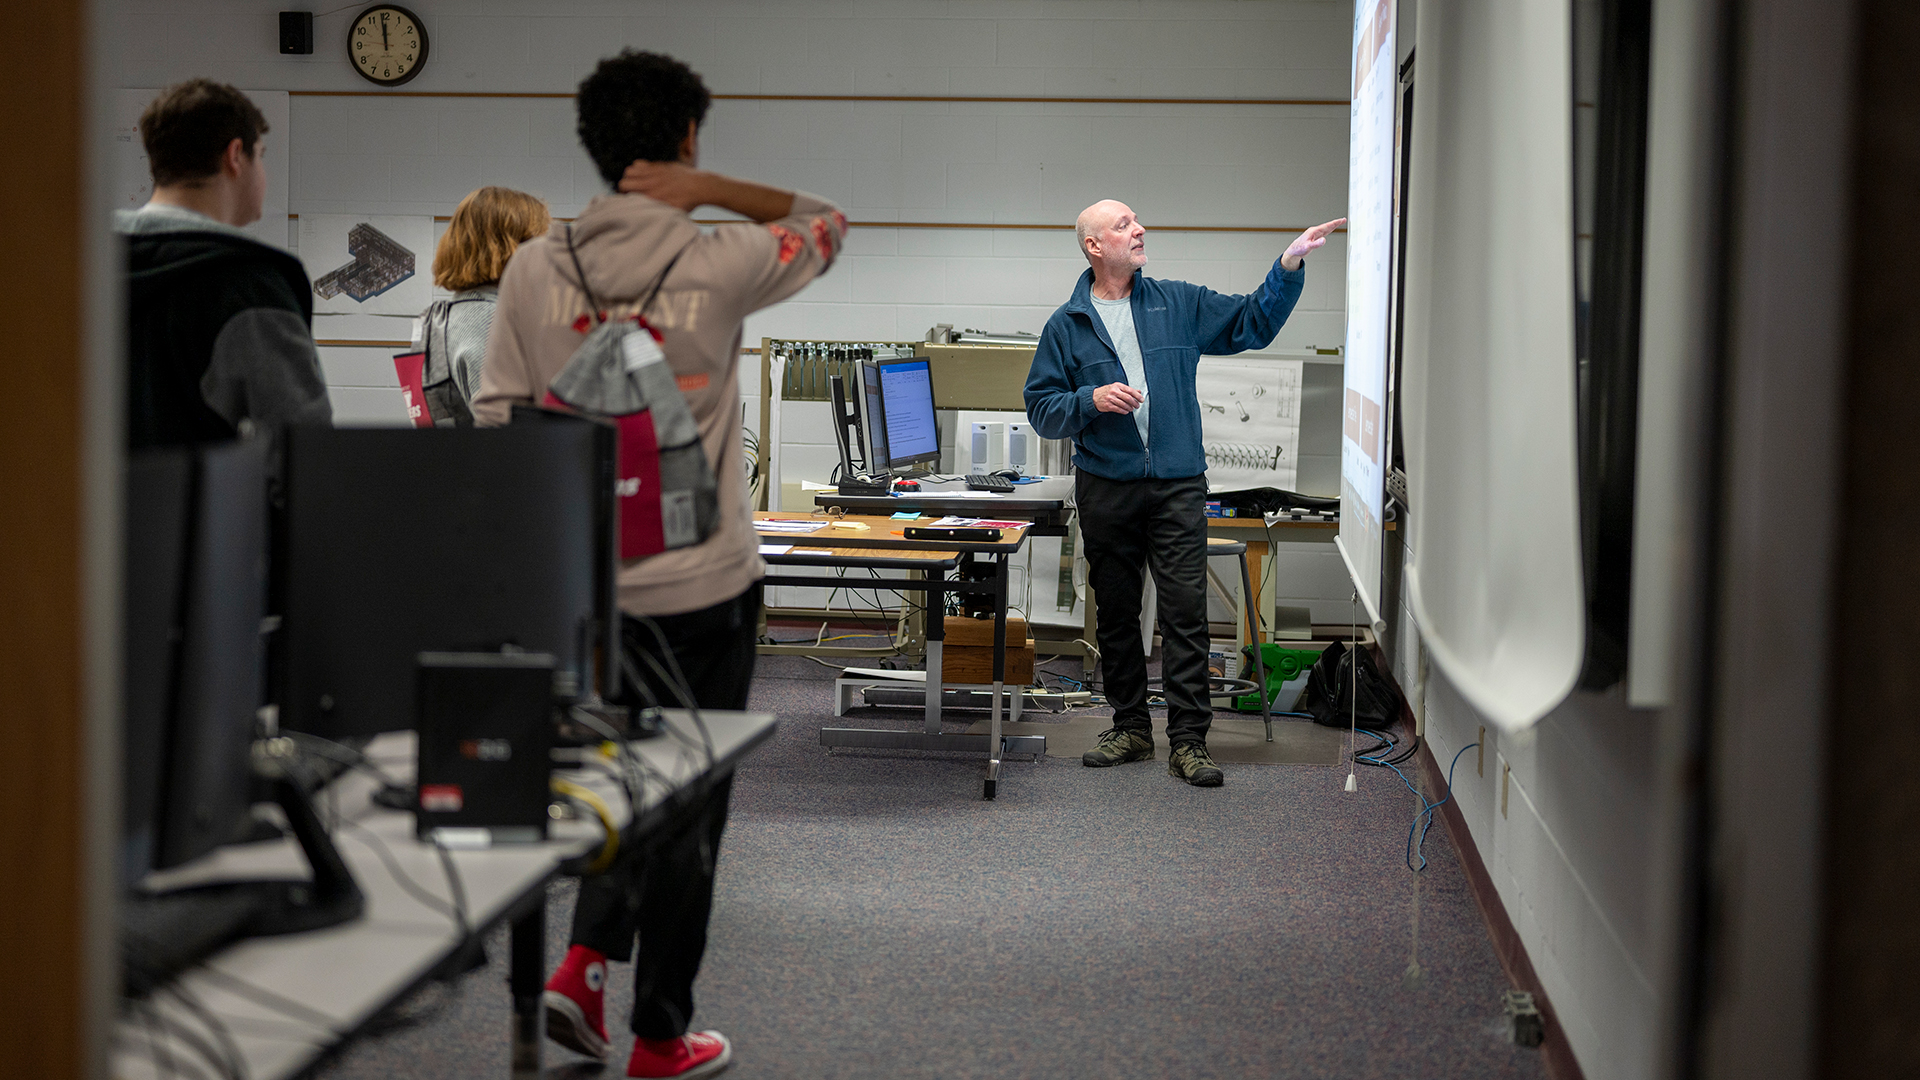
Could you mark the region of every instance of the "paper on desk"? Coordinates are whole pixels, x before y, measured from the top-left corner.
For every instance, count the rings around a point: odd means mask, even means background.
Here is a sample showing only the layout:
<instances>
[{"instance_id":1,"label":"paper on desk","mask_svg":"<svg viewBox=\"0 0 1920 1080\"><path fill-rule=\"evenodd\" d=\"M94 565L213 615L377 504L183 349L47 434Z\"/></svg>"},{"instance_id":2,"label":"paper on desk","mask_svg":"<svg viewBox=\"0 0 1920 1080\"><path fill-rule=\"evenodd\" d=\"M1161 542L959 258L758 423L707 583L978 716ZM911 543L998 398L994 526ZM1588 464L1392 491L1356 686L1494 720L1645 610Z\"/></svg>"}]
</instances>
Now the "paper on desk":
<instances>
[{"instance_id":1,"label":"paper on desk","mask_svg":"<svg viewBox=\"0 0 1920 1080\"><path fill-rule=\"evenodd\" d=\"M821 483L807 480L801 480L802 491L820 492L819 491L835 492L839 491L837 485Z\"/></svg>"},{"instance_id":2,"label":"paper on desk","mask_svg":"<svg viewBox=\"0 0 1920 1080\"><path fill-rule=\"evenodd\" d=\"M1030 521L985 519L957 516L946 516L932 523L932 527L953 527L1006 529L1021 529L1031 526Z\"/></svg>"},{"instance_id":3,"label":"paper on desk","mask_svg":"<svg viewBox=\"0 0 1920 1080\"><path fill-rule=\"evenodd\" d=\"M944 490L935 493L941 498L999 499L1005 497L1000 493L988 491L966 490Z\"/></svg>"},{"instance_id":4,"label":"paper on desk","mask_svg":"<svg viewBox=\"0 0 1920 1080\"><path fill-rule=\"evenodd\" d=\"M811 533L823 527L828 523L823 519L818 520L759 520L754 522L754 529L759 532L784 533Z\"/></svg>"},{"instance_id":5,"label":"paper on desk","mask_svg":"<svg viewBox=\"0 0 1920 1080\"><path fill-rule=\"evenodd\" d=\"M787 553L792 549L793 545L783 544L760 544L758 548L758 553L763 556L768 555L779 555Z\"/></svg>"}]
</instances>

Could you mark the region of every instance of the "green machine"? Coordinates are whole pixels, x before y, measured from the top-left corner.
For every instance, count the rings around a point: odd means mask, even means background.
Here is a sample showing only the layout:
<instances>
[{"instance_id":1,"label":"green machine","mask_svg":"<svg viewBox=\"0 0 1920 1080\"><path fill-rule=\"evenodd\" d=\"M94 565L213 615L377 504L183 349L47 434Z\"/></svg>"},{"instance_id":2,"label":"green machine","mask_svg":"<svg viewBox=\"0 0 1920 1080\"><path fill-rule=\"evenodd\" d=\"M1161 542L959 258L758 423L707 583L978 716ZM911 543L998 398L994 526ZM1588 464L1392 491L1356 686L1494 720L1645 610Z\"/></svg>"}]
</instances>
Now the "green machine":
<instances>
[{"instance_id":1,"label":"green machine","mask_svg":"<svg viewBox=\"0 0 1920 1080\"><path fill-rule=\"evenodd\" d=\"M1294 649L1269 643L1260 645L1266 677L1266 694L1271 710L1278 712L1291 711L1305 685L1308 672L1320 658L1320 650ZM1253 693L1234 698L1233 707L1239 711L1258 712L1261 707L1260 698ZM1242 647L1241 673L1243 677L1254 672L1252 645Z\"/></svg>"}]
</instances>

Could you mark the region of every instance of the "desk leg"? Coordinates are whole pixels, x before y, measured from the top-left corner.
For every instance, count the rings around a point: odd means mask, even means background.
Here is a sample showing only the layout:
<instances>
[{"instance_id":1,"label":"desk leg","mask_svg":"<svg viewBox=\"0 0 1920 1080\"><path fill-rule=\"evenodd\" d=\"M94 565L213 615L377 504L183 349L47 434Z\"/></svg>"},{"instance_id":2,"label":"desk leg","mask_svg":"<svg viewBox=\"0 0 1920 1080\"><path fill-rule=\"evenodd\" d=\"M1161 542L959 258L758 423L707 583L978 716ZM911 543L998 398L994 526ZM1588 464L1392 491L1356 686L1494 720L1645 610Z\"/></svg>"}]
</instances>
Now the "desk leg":
<instances>
[{"instance_id":1,"label":"desk leg","mask_svg":"<svg viewBox=\"0 0 1920 1080\"><path fill-rule=\"evenodd\" d=\"M1256 612L1264 611L1268 619L1272 618L1273 608L1267 605L1264 590L1261 585L1264 581L1262 570L1264 560L1270 556L1269 545L1263 540L1245 540L1251 584L1244 586L1248 592L1245 617L1247 621L1247 641L1256 645L1260 644L1259 625Z\"/></svg>"},{"instance_id":2,"label":"desk leg","mask_svg":"<svg viewBox=\"0 0 1920 1080\"><path fill-rule=\"evenodd\" d=\"M544 980L545 910L544 889L539 903L511 924L510 967L509 982L512 1001L511 1059L513 1080L538 1080L543 1074L541 1058L544 1035L544 1010L541 1003Z\"/></svg>"},{"instance_id":3,"label":"desk leg","mask_svg":"<svg viewBox=\"0 0 1920 1080\"><path fill-rule=\"evenodd\" d=\"M926 637L925 733L935 736L941 735L941 703L943 696L942 654L944 634L945 607L944 590L938 586L945 580L945 570L924 571L931 585L927 592L925 633Z\"/></svg>"},{"instance_id":4,"label":"desk leg","mask_svg":"<svg viewBox=\"0 0 1920 1080\"><path fill-rule=\"evenodd\" d=\"M998 781L1002 760L1002 695L1005 677L1005 660L1008 601L1008 558L1003 555L995 560L995 620L992 659L993 693L991 705L987 773L984 785L984 797L990 800L996 798Z\"/></svg>"}]
</instances>

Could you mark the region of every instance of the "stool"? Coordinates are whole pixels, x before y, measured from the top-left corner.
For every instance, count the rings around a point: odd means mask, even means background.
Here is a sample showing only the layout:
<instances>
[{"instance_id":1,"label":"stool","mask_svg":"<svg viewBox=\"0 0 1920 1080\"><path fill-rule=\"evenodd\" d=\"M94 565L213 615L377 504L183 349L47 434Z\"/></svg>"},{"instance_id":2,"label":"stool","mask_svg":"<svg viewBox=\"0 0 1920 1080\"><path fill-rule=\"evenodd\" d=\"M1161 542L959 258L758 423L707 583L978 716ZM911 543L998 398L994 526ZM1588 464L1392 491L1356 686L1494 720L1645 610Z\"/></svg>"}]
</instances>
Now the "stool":
<instances>
[{"instance_id":1,"label":"stool","mask_svg":"<svg viewBox=\"0 0 1920 1080\"><path fill-rule=\"evenodd\" d=\"M1207 556L1237 556L1243 584L1243 595L1249 629L1251 651L1257 676L1256 682L1265 731L1265 741L1273 742L1271 710L1267 692L1267 681L1259 633L1260 621L1257 614L1258 599L1251 582L1245 542L1235 540L1209 537Z\"/></svg>"}]
</instances>

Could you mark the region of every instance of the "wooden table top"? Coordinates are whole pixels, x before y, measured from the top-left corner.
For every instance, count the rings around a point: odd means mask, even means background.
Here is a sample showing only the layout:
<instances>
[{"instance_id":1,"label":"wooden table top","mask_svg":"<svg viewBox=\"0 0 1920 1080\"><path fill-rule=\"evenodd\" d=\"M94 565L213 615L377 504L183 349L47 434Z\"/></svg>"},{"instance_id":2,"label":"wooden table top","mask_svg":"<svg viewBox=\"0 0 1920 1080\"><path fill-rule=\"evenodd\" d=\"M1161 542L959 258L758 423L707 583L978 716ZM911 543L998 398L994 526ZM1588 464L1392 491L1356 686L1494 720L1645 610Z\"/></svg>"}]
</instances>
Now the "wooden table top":
<instances>
[{"instance_id":1,"label":"wooden table top","mask_svg":"<svg viewBox=\"0 0 1920 1080\"><path fill-rule=\"evenodd\" d=\"M1001 540L985 542L966 542L950 540L909 540L902 535L907 525L929 525L934 518L917 521L905 521L883 516L851 515L834 518L819 513L755 511L755 521L819 521L819 527L809 532L766 531L758 533L762 543L788 543L799 547L866 548L888 551L896 555L914 551L951 554L959 552L1012 553L1024 545L1027 529L1000 530ZM835 522L863 525L865 529L839 526Z\"/></svg>"}]
</instances>

